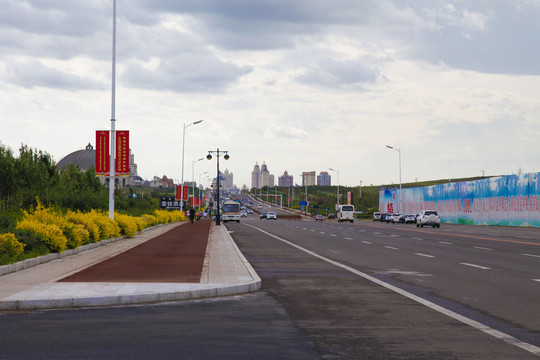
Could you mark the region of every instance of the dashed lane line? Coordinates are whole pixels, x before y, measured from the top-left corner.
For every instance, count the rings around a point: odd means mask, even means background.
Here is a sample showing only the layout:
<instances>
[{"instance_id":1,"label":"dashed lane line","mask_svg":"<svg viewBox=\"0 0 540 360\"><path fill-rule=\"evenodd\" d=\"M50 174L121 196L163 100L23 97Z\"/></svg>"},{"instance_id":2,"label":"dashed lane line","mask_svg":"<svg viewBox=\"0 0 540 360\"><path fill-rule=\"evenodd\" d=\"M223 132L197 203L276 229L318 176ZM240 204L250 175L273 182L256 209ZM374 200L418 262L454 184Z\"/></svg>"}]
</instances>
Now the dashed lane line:
<instances>
[{"instance_id":1,"label":"dashed lane line","mask_svg":"<svg viewBox=\"0 0 540 360\"><path fill-rule=\"evenodd\" d=\"M434 258L436 256L427 254L419 253L415 253L415 255L426 257L430 258Z\"/></svg>"},{"instance_id":2,"label":"dashed lane line","mask_svg":"<svg viewBox=\"0 0 540 360\"><path fill-rule=\"evenodd\" d=\"M474 246L473 248L481 250L492 251L493 251L493 249L484 247Z\"/></svg>"},{"instance_id":3,"label":"dashed lane line","mask_svg":"<svg viewBox=\"0 0 540 360\"><path fill-rule=\"evenodd\" d=\"M467 263L459 263L462 265L468 266L484 270L488 270L491 268L483 266L475 264Z\"/></svg>"},{"instance_id":4,"label":"dashed lane line","mask_svg":"<svg viewBox=\"0 0 540 360\"><path fill-rule=\"evenodd\" d=\"M370 244L368 245L373 244L373 243L369 241L360 241L365 244Z\"/></svg>"},{"instance_id":5,"label":"dashed lane line","mask_svg":"<svg viewBox=\"0 0 540 360\"><path fill-rule=\"evenodd\" d=\"M383 246L386 248L393 250L398 250L400 249L395 247L389 246Z\"/></svg>"},{"instance_id":6,"label":"dashed lane line","mask_svg":"<svg viewBox=\"0 0 540 360\"><path fill-rule=\"evenodd\" d=\"M445 308L381 280L343 264L323 256L270 233L254 226L249 224L243 223L246 226L248 226L300 250L312 256L357 275L374 283L384 287L434 310L494 337L538 356L540 356L540 348L534 345L520 340L510 335L495 329Z\"/></svg>"},{"instance_id":7,"label":"dashed lane line","mask_svg":"<svg viewBox=\"0 0 540 360\"><path fill-rule=\"evenodd\" d=\"M530 254L524 253L521 255L526 256L532 257L536 257L540 258L540 255Z\"/></svg>"}]
</instances>

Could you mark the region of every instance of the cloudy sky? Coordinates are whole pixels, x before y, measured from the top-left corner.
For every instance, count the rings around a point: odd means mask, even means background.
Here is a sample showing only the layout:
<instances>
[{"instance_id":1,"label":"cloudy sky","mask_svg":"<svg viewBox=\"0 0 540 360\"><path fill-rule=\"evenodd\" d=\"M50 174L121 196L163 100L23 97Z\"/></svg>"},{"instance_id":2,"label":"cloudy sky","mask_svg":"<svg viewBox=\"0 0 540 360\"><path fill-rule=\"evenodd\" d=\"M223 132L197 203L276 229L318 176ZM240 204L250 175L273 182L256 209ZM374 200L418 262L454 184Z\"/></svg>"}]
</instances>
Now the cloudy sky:
<instances>
[{"instance_id":1,"label":"cloudy sky","mask_svg":"<svg viewBox=\"0 0 540 360\"><path fill-rule=\"evenodd\" d=\"M236 185L251 184L251 172L255 163L265 162L276 178L286 170L299 182L301 171L321 171L338 170L341 185L399 184L398 152L384 147L388 144L402 150L402 182L540 171L540 2L536 0L415 1L361 0L117 0L117 56L116 129L130 131L132 149L141 176L149 180L155 175L181 179L182 126L204 118L204 122L186 128L184 179L191 179L193 161L205 157L209 150L229 150L230 159L219 164L233 173ZM111 128L112 0L0 0L0 142L17 153L21 143L48 152L56 160L95 141L95 130ZM216 160L195 163L195 180L206 171L215 176Z\"/></svg>"}]
</instances>

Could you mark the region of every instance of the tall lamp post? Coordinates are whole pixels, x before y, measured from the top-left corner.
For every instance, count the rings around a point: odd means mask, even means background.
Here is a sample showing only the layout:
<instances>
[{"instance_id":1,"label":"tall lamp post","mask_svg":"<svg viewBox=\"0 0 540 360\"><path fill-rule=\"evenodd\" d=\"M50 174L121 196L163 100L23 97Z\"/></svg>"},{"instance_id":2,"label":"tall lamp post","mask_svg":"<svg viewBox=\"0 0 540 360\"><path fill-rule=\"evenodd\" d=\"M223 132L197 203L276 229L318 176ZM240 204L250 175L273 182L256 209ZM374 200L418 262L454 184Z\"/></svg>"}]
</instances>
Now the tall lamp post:
<instances>
[{"instance_id":1,"label":"tall lamp post","mask_svg":"<svg viewBox=\"0 0 540 360\"><path fill-rule=\"evenodd\" d=\"M216 203L217 201L216 212L216 225L220 225L220 181L219 160L220 156L223 155L224 159L227 160L229 159L228 151L220 151L218 147L217 151L208 151L207 159L210 160L212 159L212 154L215 154L217 158L217 192L217 196Z\"/></svg>"},{"instance_id":2,"label":"tall lamp post","mask_svg":"<svg viewBox=\"0 0 540 360\"><path fill-rule=\"evenodd\" d=\"M116 0L113 1L113 22L112 67L112 80L111 103L111 120L110 145L109 182L109 218L114 219L114 201L115 179L115 105L116 72Z\"/></svg>"},{"instance_id":3,"label":"tall lamp post","mask_svg":"<svg viewBox=\"0 0 540 360\"><path fill-rule=\"evenodd\" d=\"M339 170L335 170L335 169L330 168L328 169L337 173L337 205L335 210L337 211L339 208L340 202L339 185Z\"/></svg>"},{"instance_id":4,"label":"tall lamp post","mask_svg":"<svg viewBox=\"0 0 540 360\"><path fill-rule=\"evenodd\" d=\"M199 158L201 159L193 160L192 161L192 179L193 199L193 207L195 207L195 193L194 168L194 164L197 162L204 160L204 158ZM189 199L189 196L188 197Z\"/></svg>"},{"instance_id":5,"label":"tall lamp post","mask_svg":"<svg viewBox=\"0 0 540 360\"><path fill-rule=\"evenodd\" d=\"M183 211L184 207L183 201L184 195L184 159L185 139L185 132L186 128L192 125L198 124L202 122L204 120L199 120L192 123L186 125L184 122L183 126L183 130L182 151L182 163L181 184L181 192L180 207L180 211Z\"/></svg>"},{"instance_id":6,"label":"tall lamp post","mask_svg":"<svg viewBox=\"0 0 540 360\"><path fill-rule=\"evenodd\" d=\"M387 148L392 149L397 151L399 155L399 172L400 190L398 196L398 207L397 212L398 214L401 210L401 192L402 188L401 171L401 150L400 148L396 148L392 146L386 145Z\"/></svg>"}]
</instances>

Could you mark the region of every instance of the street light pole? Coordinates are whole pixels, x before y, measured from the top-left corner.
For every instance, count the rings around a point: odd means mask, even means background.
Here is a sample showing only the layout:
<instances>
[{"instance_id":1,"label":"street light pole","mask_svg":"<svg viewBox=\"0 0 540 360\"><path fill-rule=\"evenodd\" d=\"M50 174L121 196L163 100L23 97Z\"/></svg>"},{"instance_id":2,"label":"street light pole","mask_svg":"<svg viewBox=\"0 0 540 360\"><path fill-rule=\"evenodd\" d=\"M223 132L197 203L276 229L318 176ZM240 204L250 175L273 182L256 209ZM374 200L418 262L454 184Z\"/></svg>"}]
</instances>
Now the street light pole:
<instances>
[{"instance_id":1,"label":"street light pole","mask_svg":"<svg viewBox=\"0 0 540 360\"><path fill-rule=\"evenodd\" d=\"M198 162L204 160L204 158L201 158L197 160L192 160L192 181L193 197L193 202L194 206L193 207L195 206L195 189L194 172L194 166L195 162ZM189 199L189 194L188 197Z\"/></svg>"},{"instance_id":2,"label":"street light pole","mask_svg":"<svg viewBox=\"0 0 540 360\"><path fill-rule=\"evenodd\" d=\"M400 148L396 148L388 145L386 145L387 148L392 149L397 151L399 155L399 177L400 185L398 197L398 206L397 213L398 213L402 210L401 207L402 207L401 200L402 185L401 174L401 150Z\"/></svg>"},{"instance_id":3,"label":"street light pole","mask_svg":"<svg viewBox=\"0 0 540 360\"><path fill-rule=\"evenodd\" d=\"M109 218L114 219L114 201L115 179L115 105L116 72L116 0L113 0L113 33L112 56L112 80L111 103L111 124L110 153L109 176Z\"/></svg>"},{"instance_id":4,"label":"street light pole","mask_svg":"<svg viewBox=\"0 0 540 360\"><path fill-rule=\"evenodd\" d=\"M207 174L209 172L207 171L203 172L205 173L199 173L199 180L198 184L199 188L198 205L198 209L200 210L201 191L201 175Z\"/></svg>"},{"instance_id":5,"label":"street light pole","mask_svg":"<svg viewBox=\"0 0 540 360\"><path fill-rule=\"evenodd\" d=\"M212 159L212 154L215 154L217 157L217 190L217 197L216 202L217 200L216 213L216 226L220 225L220 181L219 160L220 156L224 153L224 159L227 160L229 159L228 151L220 151L218 147L216 151L208 151L207 159L210 160Z\"/></svg>"},{"instance_id":6,"label":"street light pole","mask_svg":"<svg viewBox=\"0 0 540 360\"><path fill-rule=\"evenodd\" d=\"M204 120L199 120L192 123L186 125L184 122L183 126L183 130L182 151L182 162L181 183L181 192L180 207L180 211L183 211L184 207L183 205L184 189L184 159L185 139L185 132L186 128L192 125L198 124L202 122Z\"/></svg>"},{"instance_id":7,"label":"street light pole","mask_svg":"<svg viewBox=\"0 0 540 360\"><path fill-rule=\"evenodd\" d=\"M328 169L337 173L337 201L336 212L339 208L340 202L339 185L339 170L335 170L335 169L330 168Z\"/></svg>"}]
</instances>

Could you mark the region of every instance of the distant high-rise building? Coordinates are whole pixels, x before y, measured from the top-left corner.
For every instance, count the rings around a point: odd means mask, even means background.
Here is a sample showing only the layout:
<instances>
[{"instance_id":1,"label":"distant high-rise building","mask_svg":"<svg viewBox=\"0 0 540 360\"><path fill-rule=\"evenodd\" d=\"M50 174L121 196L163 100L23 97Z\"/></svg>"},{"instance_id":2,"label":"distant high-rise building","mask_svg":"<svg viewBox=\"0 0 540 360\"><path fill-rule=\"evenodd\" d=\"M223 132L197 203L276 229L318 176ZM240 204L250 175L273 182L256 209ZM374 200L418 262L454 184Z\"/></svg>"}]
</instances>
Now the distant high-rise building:
<instances>
[{"instance_id":1,"label":"distant high-rise building","mask_svg":"<svg viewBox=\"0 0 540 360\"><path fill-rule=\"evenodd\" d=\"M270 174L268 170L267 166L264 162L261 166L260 177L260 181L259 183L261 188L266 186L271 187L275 186L274 185L274 175Z\"/></svg>"},{"instance_id":2,"label":"distant high-rise building","mask_svg":"<svg viewBox=\"0 0 540 360\"><path fill-rule=\"evenodd\" d=\"M252 172L252 178L251 187L253 188L257 188L257 189L261 188L260 183L260 168L258 164L259 163L256 163Z\"/></svg>"},{"instance_id":3,"label":"distant high-rise building","mask_svg":"<svg viewBox=\"0 0 540 360\"><path fill-rule=\"evenodd\" d=\"M317 185L320 186L331 186L331 177L328 172L327 172L323 171L325 172L320 172L320 173L317 177Z\"/></svg>"},{"instance_id":4,"label":"distant high-rise building","mask_svg":"<svg viewBox=\"0 0 540 360\"><path fill-rule=\"evenodd\" d=\"M288 174L289 173L285 170L283 174L283 175L278 178L278 185L281 187L288 187L293 186L293 176Z\"/></svg>"},{"instance_id":5,"label":"distant high-rise building","mask_svg":"<svg viewBox=\"0 0 540 360\"><path fill-rule=\"evenodd\" d=\"M233 173L228 171L228 169L227 169L222 173L222 177L224 180L224 184L222 184L223 188L225 189L229 189L233 188Z\"/></svg>"},{"instance_id":6,"label":"distant high-rise building","mask_svg":"<svg viewBox=\"0 0 540 360\"><path fill-rule=\"evenodd\" d=\"M315 185L316 173L315 171L310 171L312 172L302 172L302 186L310 186Z\"/></svg>"}]
</instances>

